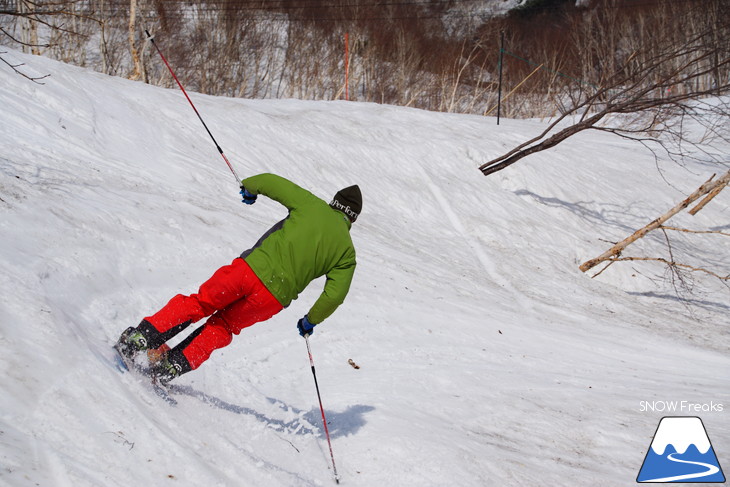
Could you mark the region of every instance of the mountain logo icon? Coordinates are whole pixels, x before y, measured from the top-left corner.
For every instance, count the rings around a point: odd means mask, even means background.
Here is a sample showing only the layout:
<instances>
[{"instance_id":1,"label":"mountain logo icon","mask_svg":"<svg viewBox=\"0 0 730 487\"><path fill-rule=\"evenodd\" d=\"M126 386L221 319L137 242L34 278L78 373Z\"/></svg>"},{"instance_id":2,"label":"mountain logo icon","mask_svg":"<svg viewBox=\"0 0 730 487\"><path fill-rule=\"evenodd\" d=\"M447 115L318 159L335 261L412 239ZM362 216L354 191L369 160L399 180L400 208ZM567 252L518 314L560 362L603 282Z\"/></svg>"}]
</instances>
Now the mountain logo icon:
<instances>
[{"instance_id":1,"label":"mountain logo icon","mask_svg":"<svg viewBox=\"0 0 730 487\"><path fill-rule=\"evenodd\" d=\"M660 421L636 480L639 483L665 483L676 482L699 483L724 483L726 480L703 423L699 417L664 417Z\"/></svg>"}]
</instances>

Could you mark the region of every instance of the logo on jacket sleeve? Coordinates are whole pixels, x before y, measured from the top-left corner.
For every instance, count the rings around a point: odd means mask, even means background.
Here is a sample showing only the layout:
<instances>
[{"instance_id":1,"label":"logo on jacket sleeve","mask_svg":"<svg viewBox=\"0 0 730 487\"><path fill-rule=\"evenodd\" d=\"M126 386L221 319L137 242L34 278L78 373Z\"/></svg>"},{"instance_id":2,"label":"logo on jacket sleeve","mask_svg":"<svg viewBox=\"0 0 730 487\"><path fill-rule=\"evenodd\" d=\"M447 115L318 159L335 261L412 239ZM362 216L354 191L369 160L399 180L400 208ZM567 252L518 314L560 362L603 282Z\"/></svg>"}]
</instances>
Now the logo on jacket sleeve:
<instances>
[{"instance_id":1,"label":"logo on jacket sleeve","mask_svg":"<svg viewBox=\"0 0 730 487\"><path fill-rule=\"evenodd\" d=\"M637 482L665 483L676 482L699 483L725 483L725 478L703 423L699 417L664 417L660 421L637 478Z\"/></svg>"}]
</instances>

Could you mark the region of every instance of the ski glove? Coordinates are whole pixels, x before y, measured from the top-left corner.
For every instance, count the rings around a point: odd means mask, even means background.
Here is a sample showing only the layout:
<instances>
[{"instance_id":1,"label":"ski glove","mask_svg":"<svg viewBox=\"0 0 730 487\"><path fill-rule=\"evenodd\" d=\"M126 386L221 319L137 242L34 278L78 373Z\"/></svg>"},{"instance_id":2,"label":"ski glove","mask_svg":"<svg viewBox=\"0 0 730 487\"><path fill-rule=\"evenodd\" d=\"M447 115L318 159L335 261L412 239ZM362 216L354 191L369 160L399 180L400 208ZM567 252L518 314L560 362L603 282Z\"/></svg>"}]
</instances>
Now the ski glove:
<instances>
[{"instance_id":1,"label":"ski glove","mask_svg":"<svg viewBox=\"0 0 730 487\"><path fill-rule=\"evenodd\" d=\"M313 334L313 330L316 325L309 322L308 316L307 318L306 314L303 318L298 321L297 327L301 336L305 338L305 335L309 335Z\"/></svg>"},{"instance_id":2,"label":"ski glove","mask_svg":"<svg viewBox=\"0 0 730 487\"><path fill-rule=\"evenodd\" d=\"M242 202L248 205L250 205L254 204L257 198L257 195L255 195L247 191L243 185L240 186L241 190L240 193L242 196Z\"/></svg>"}]
</instances>

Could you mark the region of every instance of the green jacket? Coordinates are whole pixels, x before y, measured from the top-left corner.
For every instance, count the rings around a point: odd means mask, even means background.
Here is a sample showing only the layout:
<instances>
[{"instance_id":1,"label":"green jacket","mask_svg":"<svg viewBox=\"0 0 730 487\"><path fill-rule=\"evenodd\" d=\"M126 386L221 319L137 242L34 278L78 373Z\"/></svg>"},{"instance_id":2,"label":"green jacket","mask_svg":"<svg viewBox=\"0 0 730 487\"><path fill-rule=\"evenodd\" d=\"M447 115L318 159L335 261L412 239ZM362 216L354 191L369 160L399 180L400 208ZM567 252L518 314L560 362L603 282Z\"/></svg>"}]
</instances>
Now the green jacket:
<instances>
[{"instance_id":1,"label":"green jacket","mask_svg":"<svg viewBox=\"0 0 730 487\"><path fill-rule=\"evenodd\" d=\"M284 307L288 306L311 281L326 274L326 282L322 293L307 314L311 323L318 324L331 315L344 300L349 290L356 265L356 254L349 232L351 223L343 213L330 207L326 202L288 180L273 174L262 174L242 180L242 184L251 194L264 195L284 205L289 211L289 215L262 236L255 246L241 255L266 287Z\"/></svg>"}]
</instances>

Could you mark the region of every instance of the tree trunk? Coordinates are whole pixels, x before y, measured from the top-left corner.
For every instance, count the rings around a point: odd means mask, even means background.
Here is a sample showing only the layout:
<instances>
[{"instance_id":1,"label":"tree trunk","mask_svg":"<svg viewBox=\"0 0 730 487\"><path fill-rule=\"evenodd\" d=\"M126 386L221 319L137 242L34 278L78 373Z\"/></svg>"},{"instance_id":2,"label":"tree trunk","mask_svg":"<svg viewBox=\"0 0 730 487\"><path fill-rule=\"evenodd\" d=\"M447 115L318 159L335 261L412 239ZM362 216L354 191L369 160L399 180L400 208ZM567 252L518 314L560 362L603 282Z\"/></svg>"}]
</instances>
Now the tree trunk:
<instances>
[{"instance_id":1,"label":"tree trunk","mask_svg":"<svg viewBox=\"0 0 730 487\"><path fill-rule=\"evenodd\" d=\"M136 18L137 0L130 0L129 27L129 40L130 52L133 63L133 71L129 78L133 80L137 80L141 77L142 67L140 56L136 46Z\"/></svg>"}]
</instances>

